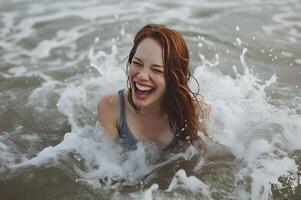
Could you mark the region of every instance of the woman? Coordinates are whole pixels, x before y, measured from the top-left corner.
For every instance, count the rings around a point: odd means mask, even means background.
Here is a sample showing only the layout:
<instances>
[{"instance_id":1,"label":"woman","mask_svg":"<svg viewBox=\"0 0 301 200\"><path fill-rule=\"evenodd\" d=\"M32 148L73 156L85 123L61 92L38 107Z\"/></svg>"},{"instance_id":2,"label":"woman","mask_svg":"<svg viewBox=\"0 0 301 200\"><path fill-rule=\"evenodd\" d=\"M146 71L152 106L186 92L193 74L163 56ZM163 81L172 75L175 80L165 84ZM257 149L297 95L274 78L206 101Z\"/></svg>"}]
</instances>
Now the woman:
<instances>
[{"instance_id":1,"label":"woman","mask_svg":"<svg viewBox=\"0 0 301 200\"><path fill-rule=\"evenodd\" d=\"M198 136L198 132L204 132L204 124L201 122L205 115L206 105L201 99L199 95L191 91L188 85L191 74L189 67L189 54L186 43L181 35L174 30L170 29L163 25L157 25L153 24L144 26L136 35L134 39L134 44L130 52L128 60L128 89L102 97L98 105L98 118L100 123L108 134L113 138L120 138L122 146L127 149L135 148L137 141L142 140L149 140L153 142L162 149L177 148L188 144L197 142L200 148L204 148L203 144Z\"/></svg>"}]
</instances>

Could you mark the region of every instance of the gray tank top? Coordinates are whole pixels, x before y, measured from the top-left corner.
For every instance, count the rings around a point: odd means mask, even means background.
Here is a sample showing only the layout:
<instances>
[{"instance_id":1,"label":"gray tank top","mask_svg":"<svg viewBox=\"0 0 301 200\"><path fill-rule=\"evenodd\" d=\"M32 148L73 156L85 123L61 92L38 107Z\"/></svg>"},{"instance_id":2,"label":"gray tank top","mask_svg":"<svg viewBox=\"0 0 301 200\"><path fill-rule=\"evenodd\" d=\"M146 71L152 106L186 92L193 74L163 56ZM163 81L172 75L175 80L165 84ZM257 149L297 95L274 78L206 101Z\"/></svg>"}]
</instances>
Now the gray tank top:
<instances>
[{"instance_id":1,"label":"gray tank top","mask_svg":"<svg viewBox=\"0 0 301 200\"><path fill-rule=\"evenodd\" d=\"M124 89L118 92L120 101L120 115L118 128L118 132L119 136L121 139L121 145L126 149L135 149L136 147L137 141L130 130L126 121L125 103L124 96Z\"/></svg>"},{"instance_id":2,"label":"gray tank top","mask_svg":"<svg viewBox=\"0 0 301 200\"><path fill-rule=\"evenodd\" d=\"M118 92L120 101L120 115L118 127L118 134L121 140L121 144L125 150L132 150L137 148L136 143L137 145L137 140L133 135L126 121L125 103L124 94L124 89ZM170 149L180 144L180 146L183 142L183 135L179 133L181 132L179 131L175 131L175 136L172 141L168 146L163 149L165 150Z\"/></svg>"}]
</instances>

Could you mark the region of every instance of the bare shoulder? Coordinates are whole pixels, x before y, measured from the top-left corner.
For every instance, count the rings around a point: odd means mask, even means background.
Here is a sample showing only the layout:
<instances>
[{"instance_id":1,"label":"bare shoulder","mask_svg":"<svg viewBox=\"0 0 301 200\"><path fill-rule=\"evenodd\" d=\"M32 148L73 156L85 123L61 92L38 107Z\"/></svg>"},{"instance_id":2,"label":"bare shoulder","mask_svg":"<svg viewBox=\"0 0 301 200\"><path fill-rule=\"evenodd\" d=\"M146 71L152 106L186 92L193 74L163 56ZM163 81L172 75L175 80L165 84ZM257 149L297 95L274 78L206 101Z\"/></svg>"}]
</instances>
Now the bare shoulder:
<instances>
[{"instance_id":1,"label":"bare shoulder","mask_svg":"<svg viewBox=\"0 0 301 200\"><path fill-rule=\"evenodd\" d=\"M97 105L97 114L100 125L103 126L106 131L112 138L116 138L118 135L118 122L120 111L120 106L118 93L112 93L104 96L100 99Z\"/></svg>"},{"instance_id":2,"label":"bare shoulder","mask_svg":"<svg viewBox=\"0 0 301 200\"><path fill-rule=\"evenodd\" d=\"M108 94L107 94L103 96L102 97L100 100L98 104L99 106L104 105L108 106L113 107L119 106L119 98L118 93L110 93Z\"/></svg>"}]
</instances>

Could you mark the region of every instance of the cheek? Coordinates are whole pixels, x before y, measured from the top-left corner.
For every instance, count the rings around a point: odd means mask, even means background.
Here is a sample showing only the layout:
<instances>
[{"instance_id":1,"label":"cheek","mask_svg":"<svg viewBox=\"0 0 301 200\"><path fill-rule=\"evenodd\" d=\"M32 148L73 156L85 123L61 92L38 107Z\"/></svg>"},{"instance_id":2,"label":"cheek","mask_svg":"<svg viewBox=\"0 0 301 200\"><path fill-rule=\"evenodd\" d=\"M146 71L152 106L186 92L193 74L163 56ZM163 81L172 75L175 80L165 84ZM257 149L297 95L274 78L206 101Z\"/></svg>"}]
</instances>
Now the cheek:
<instances>
[{"instance_id":1,"label":"cheek","mask_svg":"<svg viewBox=\"0 0 301 200\"><path fill-rule=\"evenodd\" d=\"M136 68L132 66L130 66L129 70L129 74L128 74L130 78L134 76L136 74L137 74L138 71L137 68Z\"/></svg>"},{"instance_id":2,"label":"cheek","mask_svg":"<svg viewBox=\"0 0 301 200\"><path fill-rule=\"evenodd\" d=\"M163 77L161 76L157 79L159 84L161 85L163 89L166 89L166 81L164 77L163 75Z\"/></svg>"},{"instance_id":3,"label":"cheek","mask_svg":"<svg viewBox=\"0 0 301 200\"><path fill-rule=\"evenodd\" d=\"M167 85L166 84L165 78L162 83L164 87L164 91L165 90Z\"/></svg>"}]
</instances>

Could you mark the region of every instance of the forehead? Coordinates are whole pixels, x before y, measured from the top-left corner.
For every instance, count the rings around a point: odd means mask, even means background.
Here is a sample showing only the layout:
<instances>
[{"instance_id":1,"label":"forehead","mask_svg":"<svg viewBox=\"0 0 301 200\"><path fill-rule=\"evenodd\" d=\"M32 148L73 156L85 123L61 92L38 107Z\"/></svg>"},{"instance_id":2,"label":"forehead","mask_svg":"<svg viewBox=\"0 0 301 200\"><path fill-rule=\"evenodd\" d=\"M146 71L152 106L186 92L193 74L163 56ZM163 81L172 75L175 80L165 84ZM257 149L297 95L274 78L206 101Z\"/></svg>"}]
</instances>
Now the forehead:
<instances>
[{"instance_id":1,"label":"forehead","mask_svg":"<svg viewBox=\"0 0 301 200\"><path fill-rule=\"evenodd\" d=\"M163 57L162 59L163 54L163 50L159 43L155 40L151 38L145 38L138 44L137 49L135 53L134 57L138 57L140 59L145 63L152 64L163 65Z\"/></svg>"}]
</instances>

